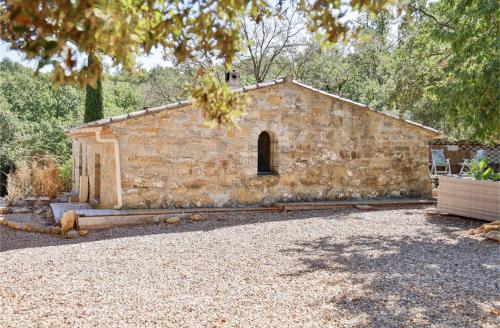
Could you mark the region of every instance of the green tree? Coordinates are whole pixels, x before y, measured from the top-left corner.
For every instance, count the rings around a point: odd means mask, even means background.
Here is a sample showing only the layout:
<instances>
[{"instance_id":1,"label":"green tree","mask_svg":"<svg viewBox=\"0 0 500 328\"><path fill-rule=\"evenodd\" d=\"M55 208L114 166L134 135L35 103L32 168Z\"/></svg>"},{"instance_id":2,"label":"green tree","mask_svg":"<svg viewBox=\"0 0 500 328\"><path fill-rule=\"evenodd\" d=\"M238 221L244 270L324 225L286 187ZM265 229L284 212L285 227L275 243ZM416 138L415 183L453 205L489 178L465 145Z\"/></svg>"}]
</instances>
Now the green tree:
<instances>
[{"instance_id":1,"label":"green tree","mask_svg":"<svg viewBox=\"0 0 500 328\"><path fill-rule=\"evenodd\" d=\"M302 81L315 87L368 105L374 109L381 111L388 111L386 96L386 83L389 78L388 66L391 60L395 45L389 34L389 27L396 20L389 14L382 13L374 18L363 16L358 19L358 37L346 44L338 44L331 48L323 49L318 41L312 41L300 52L293 55L290 63L293 74Z\"/></svg>"},{"instance_id":2,"label":"green tree","mask_svg":"<svg viewBox=\"0 0 500 328\"><path fill-rule=\"evenodd\" d=\"M349 7L354 10L373 12L382 11L391 0L367 1L353 1L348 5L337 0L318 0L311 2L304 0L290 1L290 6L285 5L285 1L280 1L275 5L263 0L210 0L206 1L188 0L153 1L133 0L126 1L114 0L105 1L85 0L75 1L57 0L46 2L8 0L0 2L0 38L10 43L12 48L23 51L29 58L37 57L41 59L40 66L54 64L54 75L56 82L69 81L77 81L83 84L89 82L95 86L102 70L102 56L109 56L115 65L122 65L127 69L133 69L135 62L135 56L144 50L147 54L154 46L161 46L172 53L178 62L183 62L197 52L206 53L223 58L225 64L230 65L239 47L241 37L240 30L242 19L248 18L258 23L274 9L295 7L298 13L306 17L309 30L321 34L326 42L334 42L347 33L352 21L342 13ZM81 53L86 54L96 59L90 62L85 62L85 58L78 58Z\"/></svg>"},{"instance_id":3,"label":"green tree","mask_svg":"<svg viewBox=\"0 0 500 328\"><path fill-rule=\"evenodd\" d=\"M144 99L143 107L150 107L159 106L170 103L186 99L190 96L186 91L186 85L189 83L194 81L194 76L195 70L191 69L185 65L181 65L180 67L156 67L147 72L147 79L139 86L141 87Z\"/></svg>"},{"instance_id":4,"label":"green tree","mask_svg":"<svg viewBox=\"0 0 500 328\"><path fill-rule=\"evenodd\" d=\"M132 80L121 78L117 79L109 75L103 83L104 109L104 116L107 117L139 110L143 109L143 92L141 88L141 84L137 84Z\"/></svg>"},{"instance_id":5,"label":"green tree","mask_svg":"<svg viewBox=\"0 0 500 328\"><path fill-rule=\"evenodd\" d=\"M0 62L0 91L3 97L9 106L9 110L15 113L20 119L30 121L38 121L53 118L72 117L72 122L77 115L82 101L82 92L77 88L70 86L62 86L58 88L54 88L47 74L39 74L34 77L34 71L17 63L5 59Z\"/></svg>"},{"instance_id":6,"label":"green tree","mask_svg":"<svg viewBox=\"0 0 500 328\"><path fill-rule=\"evenodd\" d=\"M135 66L135 57L142 52L149 53L153 47L161 47L179 62L185 62L198 53L221 59L226 69L229 69L240 47L241 38L240 31L242 18L246 17L257 23L270 14L272 6L284 7L284 0L272 5L264 0L210 0L206 1L192 0L127 0L110 0L106 1L86 0L75 1L55 0L47 2L8 0L0 2L0 39L10 43L11 48L24 52L29 59L39 58L39 66L52 65L54 82L59 85L65 82L77 83L82 86L88 84L97 89L97 82L102 74L102 58L107 55L116 67L120 65L131 72ZM352 1L349 5L339 0L289 1L306 18L308 29L321 35L324 42L333 42L346 35L352 22L343 14L347 7L360 11L379 12L392 0ZM221 108L226 107L233 98L219 97L209 79L201 77L191 95L200 106L207 103L195 97L206 95L209 91L213 93L209 97L218 101ZM222 119L220 111L213 111L217 106L200 107L209 120L232 122L232 118ZM234 112L243 112L245 108L234 108ZM205 92L199 92L199 86L204 87ZM94 59L88 62L85 54ZM232 104L244 104L244 100ZM196 76L206 75L201 73Z\"/></svg>"},{"instance_id":7,"label":"green tree","mask_svg":"<svg viewBox=\"0 0 500 328\"><path fill-rule=\"evenodd\" d=\"M33 156L46 155L52 155L61 164L67 160L71 153L71 145L64 133L64 129L81 122L81 115L83 111L83 93L80 89L70 86L66 86L54 89L47 74L34 75L33 70L7 60L3 60L0 65L0 167L6 168L11 167L16 162Z\"/></svg>"},{"instance_id":8,"label":"green tree","mask_svg":"<svg viewBox=\"0 0 500 328\"><path fill-rule=\"evenodd\" d=\"M90 85L87 85L86 90L85 108L84 119L84 123L95 121L103 118L104 109L103 108L103 94L102 83L100 79L97 82L96 88L94 88Z\"/></svg>"},{"instance_id":9,"label":"green tree","mask_svg":"<svg viewBox=\"0 0 500 328\"><path fill-rule=\"evenodd\" d=\"M450 122L464 136L469 139L479 141L491 141L498 140L500 136L500 46L499 38L500 32L500 13L498 1L494 0L473 1L465 0L443 0L429 5L430 15L424 8L420 8L420 13L429 17L429 37L434 39L442 49L443 77L430 91L436 96L436 107L446 114Z\"/></svg>"}]
</instances>

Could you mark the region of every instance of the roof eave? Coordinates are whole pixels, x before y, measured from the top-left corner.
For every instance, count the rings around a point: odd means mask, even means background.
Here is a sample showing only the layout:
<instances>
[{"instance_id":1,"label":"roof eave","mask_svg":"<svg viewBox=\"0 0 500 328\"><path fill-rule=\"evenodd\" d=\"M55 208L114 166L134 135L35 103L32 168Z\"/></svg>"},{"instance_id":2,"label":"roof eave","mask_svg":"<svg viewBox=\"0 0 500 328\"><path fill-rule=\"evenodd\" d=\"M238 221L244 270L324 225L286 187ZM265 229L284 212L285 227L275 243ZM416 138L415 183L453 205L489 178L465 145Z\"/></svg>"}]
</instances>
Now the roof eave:
<instances>
[{"instance_id":1,"label":"roof eave","mask_svg":"<svg viewBox=\"0 0 500 328\"><path fill-rule=\"evenodd\" d=\"M132 118L134 118L156 113L167 110L175 109L185 107L192 104L192 100L185 100L169 104L167 105L149 108L138 111L116 116L111 117L87 123L64 130L66 134L70 134L75 131L86 128L99 127L105 126ZM286 78L281 78L270 81L263 82L248 86L232 90L234 92L246 92L273 86L281 83L285 82Z\"/></svg>"},{"instance_id":2,"label":"roof eave","mask_svg":"<svg viewBox=\"0 0 500 328\"><path fill-rule=\"evenodd\" d=\"M288 78L281 78L256 84L232 90L235 92L246 92L269 87L286 82L290 82L298 86L340 101L352 104L378 114L388 117L424 130L428 133L432 134L434 138L438 138L444 135L442 131L408 120L403 119L393 115L376 111L370 108L368 105L353 101L352 100L335 95ZM87 123L64 130L67 135L71 134L85 128L93 128L106 126L133 118L139 117L164 111L185 107L192 104L192 100L185 100L162 106L153 107L130 113L111 117Z\"/></svg>"}]
</instances>

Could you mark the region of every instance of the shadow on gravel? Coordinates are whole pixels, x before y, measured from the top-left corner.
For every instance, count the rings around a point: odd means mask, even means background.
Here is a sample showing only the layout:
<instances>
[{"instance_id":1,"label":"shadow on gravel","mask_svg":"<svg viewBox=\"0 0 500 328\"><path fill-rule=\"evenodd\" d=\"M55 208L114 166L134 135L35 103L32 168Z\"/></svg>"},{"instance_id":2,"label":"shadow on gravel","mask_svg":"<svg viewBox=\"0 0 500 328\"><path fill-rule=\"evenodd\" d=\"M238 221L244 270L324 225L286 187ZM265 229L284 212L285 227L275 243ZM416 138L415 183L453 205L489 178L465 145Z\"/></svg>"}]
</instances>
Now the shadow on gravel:
<instances>
[{"instance_id":1,"label":"shadow on gravel","mask_svg":"<svg viewBox=\"0 0 500 328\"><path fill-rule=\"evenodd\" d=\"M440 232L451 238L455 238L458 231L465 229L470 229L478 227L488 222L479 220L464 218L456 216L450 215L442 215L431 213L427 213L426 216L427 223L431 224L438 228ZM472 222L474 225L470 226Z\"/></svg>"},{"instance_id":2,"label":"shadow on gravel","mask_svg":"<svg viewBox=\"0 0 500 328\"><path fill-rule=\"evenodd\" d=\"M289 220L298 220L319 217L326 219L342 220L348 218L348 214L358 212L360 213L364 212L356 209L338 209L336 210L312 210L304 211L263 213L251 212L245 213L241 212L218 214L210 214L208 220L200 222L190 222L184 218L181 224L175 225L171 225L163 223L146 225L142 225L119 227L107 229L90 231L89 235L70 240L62 238L61 236L54 236L16 231L0 225L0 252L17 249L63 245L85 243L108 239L131 237L148 235L202 231L210 231L223 228L242 225Z\"/></svg>"},{"instance_id":3,"label":"shadow on gravel","mask_svg":"<svg viewBox=\"0 0 500 328\"><path fill-rule=\"evenodd\" d=\"M385 327L418 326L475 326L479 319L495 322L498 317L488 311L493 309L500 293L499 281L500 273L500 248L497 243L478 240L462 236L458 237L454 232L476 222L469 220L453 221L451 217L432 217L429 223L437 225L451 240L439 233L430 236L422 232L421 236L390 236L362 235L349 238L345 241L338 241L333 237L320 238L310 242L299 243L289 249L280 250L284 255L298 259L297 270L282 275L286 277L305 276L312 274L326 274L328 278L324 278L325 284L338 286L340 291L329 300L325 306L331 311L331 316L364 318L362 326Z\"/></svg>"},{"instance_id":4,"label":"shadow on gravel","mask_svg":"<svg viewBox=\"0 0 500 328\"><path fill-rule=\"evenodd\" d=\"M0 226L0 252L18 249L75 244L91 242L108 239L132 237L148 235L202 231L206 231L242 225L290 220L299 220L319 217L330 220L363 220L363 213L373 212L354 209L332 209L328 210L315 210L267 213L247 212L241 212L218 214L210 214L208 221L198 222L188 222L184 219L180 225L157 224L130 226L91 231L89 235L71 240L65 239L59 236L54 236L32 233L21 232ZM466 228L477 228L480 224L472 220L456 218L444 221L437 219L431 223L436 224L442 229L458 230ZM414 215L415 211L422 211L426 206L407 207L407 215ZM374 210L382 215L385 210L401 209L401 207Z\"/></svg>"}]
</instances>

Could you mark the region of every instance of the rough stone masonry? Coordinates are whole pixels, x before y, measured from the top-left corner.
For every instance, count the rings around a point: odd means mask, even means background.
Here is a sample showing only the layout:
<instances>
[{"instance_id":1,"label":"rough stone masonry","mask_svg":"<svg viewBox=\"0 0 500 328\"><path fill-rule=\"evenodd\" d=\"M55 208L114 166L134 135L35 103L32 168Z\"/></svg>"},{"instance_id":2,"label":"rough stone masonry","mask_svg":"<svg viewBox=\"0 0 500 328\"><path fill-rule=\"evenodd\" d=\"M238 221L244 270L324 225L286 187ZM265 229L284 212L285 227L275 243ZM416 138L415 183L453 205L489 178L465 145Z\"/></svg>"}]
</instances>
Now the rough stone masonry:
<instances>
[{"instance_id":1,"label":"rough stone masonry","mask_svg":"<svg viewBox=\"0 0 500 328\"><path fill-rule=\"evenodd\" d=\"M72 138L75 182L73 188L78 189L80 175L89 175L89 195L101 208L112 208L121 194L124 208L214 207L291 201L335 200L340 199L430 195L431 187L428 172L428 141L440 135L438 131L370 110L368 107L312 88L288 79L284 79L243 89L249 93L251 101L246 114L239 121L239 129L210 128L205 125L202 113L188 102L91 123L68 130L68 135ZM269 137L269 171L258 175L258 166L260 147L259 138L264 131ZM117 187L116 152L112 143L96 140L96 133L99 129L102 139L118 140L121 184Z\"/></svg>"}]
</instances>

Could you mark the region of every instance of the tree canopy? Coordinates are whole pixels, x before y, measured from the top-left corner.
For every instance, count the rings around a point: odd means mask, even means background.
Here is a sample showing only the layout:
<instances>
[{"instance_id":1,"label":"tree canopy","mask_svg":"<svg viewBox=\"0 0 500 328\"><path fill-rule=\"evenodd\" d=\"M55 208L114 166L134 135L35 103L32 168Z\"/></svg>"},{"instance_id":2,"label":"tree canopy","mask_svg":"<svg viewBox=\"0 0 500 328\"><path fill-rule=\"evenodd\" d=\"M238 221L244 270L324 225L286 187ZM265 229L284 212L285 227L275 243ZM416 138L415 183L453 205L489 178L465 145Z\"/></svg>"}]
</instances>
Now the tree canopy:
<instances>
[{"instance_id":1,"label":"tree canopy","mask_svg":"<svg viewBox=\"0 0 500 328\"><path fill-rule=\"evenodd\" d=\"M453 137L483 142L499 140L500 118L499 107L499 7L497 1L442 0L380 1L362 0L349 2L330 0L268 2L264 1L135 0L25 1L7 0L0 3L0 38L31 58L38 58L40 67L52 64L52 77L57 85L68 82L95 86L96 81L104 76L103 59L109 57L119 73L105 76L104 116L167 103L191 96L210 121L230 124L244 109L245 101L228 93L221 74L232 65L239 69L243 83L252 83L289 74L307 84L367 104L376 110L390 112L442 130ZM175 67L156 68L148 72L135 68L136 56L159 46ZM35 108L43 113L46 103L23 108ZM54 91L53 96L61 103L66 102ZM7 99L14 109L16 99ZM89 64L88 56L96 59ZM185 89L186 81L192 85Z\"/></svg>"},{"instance_id":2,"label":"tree canopy","mask_svg":"<svg viewBox=\"0 0 500 328\"><path fill-rule=\"evenodd\" d=\"M65 0L31 1L5 0L0 5L1 22L0 29L1 39L10 43L12 48L24 52L28 58L40 58L40 66L54 65L54 78L57 84L64 81L75 81L83 85L90 83L94 86L102 71L102 56L109 56L115 64L130 70L134 68L135 56L142 52L149 53L153 47L160 46L170 52L181 63L198 51L221 57L226 65L231 64L239 48L241 23L245 16L255 22L288 5L282 0L275 7L264 0L147 0L89 0L69 1ZM307 25L311 31L321 32L326 41L334 42L347 33L351 21L345 18L350 9L374 12L381 11L390 0L352 0L349 6L338 0L317 0L312 2L300 0L291 2L289 6L295 6L307 19ZM78 56L83 53L96 59L90 62Z\"/></svg>"},{"instance_id":3,"label":"tree canopy","mask_svg":"<svg viewBox=\"0 0 500 328\"><path fill-rule=\"evenodd\" d=\"M240 46L241 36L240 32L242 19L248 18L257 23L273 12L279 14L282 7L293 6L307 18L307 26L311 31L321 33L325 41L334 42L348 32L350 20L345 18L350 9L374 12L381 11L390 0L354 0L348 5L338 0L292 1L288 4L280 0L275 7L264 0L91 0L69 1L65 0L33 1L6 0L0 3L0 38L10 43L12 49L21 50L29 59L38 58L40 67L53 65L53 80L58 85L65 82L77 83L82 86L89 84L95 88L102 73L103 56L110 57L114 65L120 65L131 72L134 68L136 56L142 52L149 53L153 47L161 47L179 62L185 62L198 52L221 58L226 69L230 67ZM193 92L192 97L200 104L207 103L202 99L195 99L214 91L208 79L200 79L205 92ZM221 119L221 112L211 112L213 105L203 109L208 120L232 122L231 118ZM228 99L218 97L214 94L211 98L223 101ZM219 103L220 107L226 107L229 103ZM237 113L242 108L235 108Z\"/></svg>"},{"instance_id":4,"label":"tree canopy","mask_svg":"<svg viewBox=\"0 0 500 328\"><path fill-rule=\"evenodd\" d=\"M472 139L483 140L490 138L500 139L500 97L499 93L500 81L500 11L498 1L494 0L471 1L465 0L448 0L434 3L429 8L433 11L429 14L425 8L416 8L417 12L429 17L427 29L420 37L431 41L425 49L427 55L437 57L443 68L440 79L430 90L436 99L435 105L436 109L448 113L451 124L462 130Z\"/></svg>"}]
</instances>

